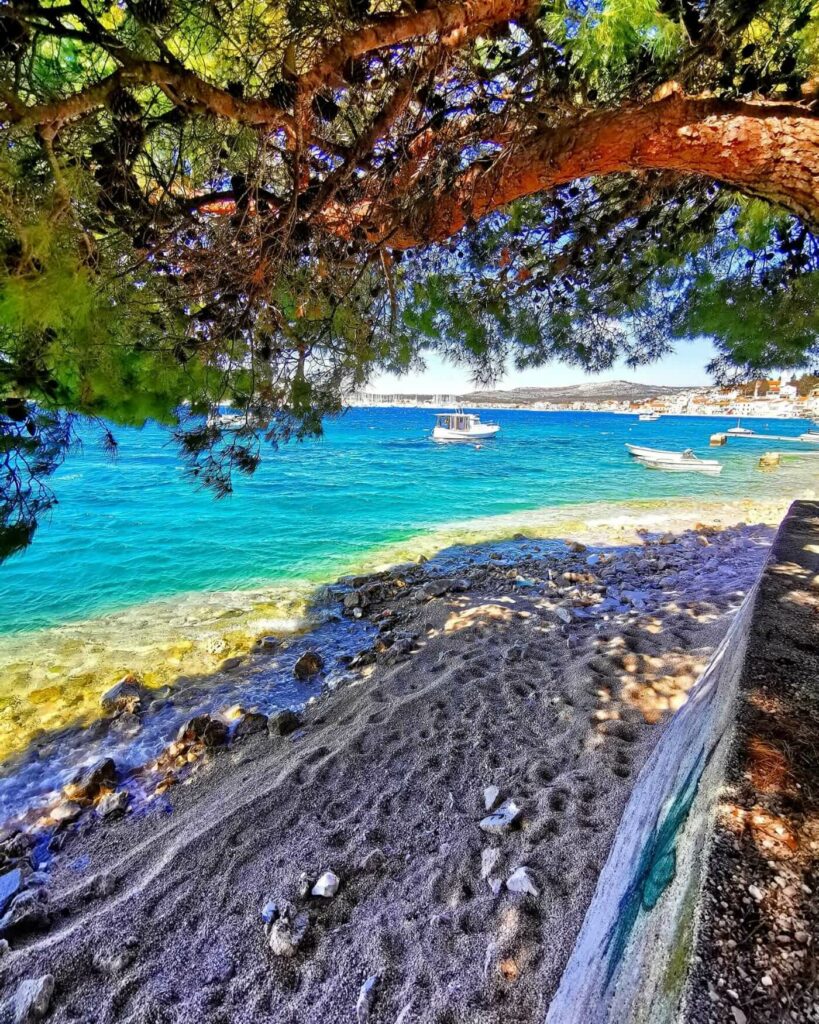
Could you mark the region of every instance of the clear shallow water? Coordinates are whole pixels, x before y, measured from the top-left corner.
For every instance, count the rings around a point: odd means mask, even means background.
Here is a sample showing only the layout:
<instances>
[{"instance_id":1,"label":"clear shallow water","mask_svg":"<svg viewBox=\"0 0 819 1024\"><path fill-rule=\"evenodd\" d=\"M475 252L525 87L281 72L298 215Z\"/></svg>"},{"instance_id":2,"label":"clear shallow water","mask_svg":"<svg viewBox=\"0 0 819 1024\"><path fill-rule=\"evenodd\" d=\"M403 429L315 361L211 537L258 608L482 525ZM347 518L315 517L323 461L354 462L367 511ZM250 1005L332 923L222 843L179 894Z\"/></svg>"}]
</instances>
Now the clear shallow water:
<instances>
[{"instance_id":1,"label":"clear shallow water","mask_svg":"<svg viewBox=\"0 0 819 1024\"><path fill-rule=\"evenodd\" d=\"M747 496L780 490L781 477L756 470L756 456L774 446L770 442L741 440L710 452L726 464L721 477L646 471L625 453L624 442L707 451L709 434L734 424L735 420L668 416L653 423L639 423L636 417L603 414L494 411L483 416L503 424L500 436L477 449L470 444L440 445L428 440L433 418L429 410L358 409L327 425L325 438L270 453L253 479L237 481L236 494L220 503L185 480L174 449L161 429L119 430L120 454L113 462L91 442L69 459L53 481L59 504L26 553L0 566L0 635L52 626L150 601L205 591L263 588L275 584L327 581L365 561L369 552L453 522L549 506L631 499L659 499L680 495ZM807 427L807 421L754 421L757 429L796 436Z\"/></svg>"}]
</instances>

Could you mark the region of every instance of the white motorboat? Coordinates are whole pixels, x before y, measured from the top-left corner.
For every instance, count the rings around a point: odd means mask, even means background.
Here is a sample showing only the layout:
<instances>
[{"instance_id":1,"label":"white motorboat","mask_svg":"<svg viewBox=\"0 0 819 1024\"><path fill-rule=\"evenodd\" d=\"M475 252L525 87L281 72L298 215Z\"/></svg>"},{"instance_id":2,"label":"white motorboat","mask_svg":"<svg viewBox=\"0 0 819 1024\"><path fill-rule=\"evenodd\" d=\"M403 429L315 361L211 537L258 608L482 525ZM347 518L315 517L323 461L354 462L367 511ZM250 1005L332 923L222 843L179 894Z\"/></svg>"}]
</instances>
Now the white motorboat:
<instances>
[{"instance_id":1,"label":"white motorboat","mask_svg":"<svg viewBox=\"0 0 819 1024\"><path fill-rule=\"evenodd\" d=\"M798 439L803 442L819 444L819 429L812 429L800 435Z\"/></svg>"},{"instance_id":2,"label":"white motorboat","mask_svg":"<svg viewBox=\"0 0 819 1024\"><path fill-rule=\"evenodd\" d=\"M638 415L638 420L642 422L652 422L660 419L660 414L656 412L650 412L648 413L642 413Z\"/></svg>"},{"instance_id":3,"label":"white motorboat","mask_svg":"<svg viewBox=\"0 0 819 1024\"><path fill-rule=\"evenodd\" d=\"M499 424L481 423L479 415L464 413L462 408L453 413L436 413L436 423L432 433L432 438L437 441L455 441L487 439L494 436L500 429Z\"/></svg>"},{"instance_id":4,"label":"white motorboat","mask_svg":"<svg viewBox=\"0 0 819 1024\"><path fill-rule=\"evenodd\" d=\"M654 459L664 461L680 461L685 459L688 454L693 454L691 449L686 449L679 452L655 449L649 447L633 445L626 443L625 448L635 457L641 459Z\"/></svg>"},{"instance_id":5,"label":"white motorboat","mask_svg":"<svg viewBox=\"0 0 819 1024\"><path fill-rule=\"evenodd\" d=\"M738 418L736 427L734 427L727 429L726 434L734 436L745 436L754 435L754 430L741 426L741 422Z\"/></svg>"},{"instance_id":6,"label":"white motorboat","mask_svg":"<svg viewBox=\"0 0 819 1024\"><path fill-rule=\"evenodd\" d=\"M722 472L723 466L718 460L701 459L688 448L680 456L674 453L672 458L660 456L646 457L637 456L639 462L649 469L673 472L698 472L713 475L717 475Z\"/></svg>"}]
</instances>

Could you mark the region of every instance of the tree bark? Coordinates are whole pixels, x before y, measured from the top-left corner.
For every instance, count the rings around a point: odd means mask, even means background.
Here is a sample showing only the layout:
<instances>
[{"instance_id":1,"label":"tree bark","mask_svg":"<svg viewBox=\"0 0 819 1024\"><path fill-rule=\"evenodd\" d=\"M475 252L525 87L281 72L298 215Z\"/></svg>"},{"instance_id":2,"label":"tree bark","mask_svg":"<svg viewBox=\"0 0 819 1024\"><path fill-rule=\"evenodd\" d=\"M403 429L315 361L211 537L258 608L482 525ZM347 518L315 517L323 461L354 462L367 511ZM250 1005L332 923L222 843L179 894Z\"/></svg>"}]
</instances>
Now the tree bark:
<instances>
[{"instance_id":1,"label":"tree bark","mask_svg":"<svg viewBox=\"0 0 819 1024\"><path fill-rule=\"evenodd\" d=\"M422 178L411 185L421 200L402 218L395 214L402 197L399 193L373 201L360 201L353 210L328 208L323 216L328 226L343 233L359 222L370 239L399 250L451 237L471 221L476 221L511 201L586 177L639 170L666 170L707 176L750 196L761 197L799 216L812 230L819 230L819 116L796 104L722 101L716 99L685 97L675 90L669 97L640 106L596 112L546 134L532 133L502 149L490 169L475 164L465 170L446 193L424 197Z\"/></svg>"},{"instance_id":2,"label":"tree bark","mask_svg":"<svg viewBox=\"0 0 819 1024\"><path fill-rule=\"evenodd\" d=\"M410 40L435 35L444 46L460 44L462 31L467 28L500 24L523 16L536 6L535 0L463 0L459 2L440 3L414 13L397 15L363 26L359 31L349 34L327 49L322 57L312 69L298 78L299 86L309 92L330 81L337 75L346 61L376 50L401 44Z\"/></svg>"}]
</instances>

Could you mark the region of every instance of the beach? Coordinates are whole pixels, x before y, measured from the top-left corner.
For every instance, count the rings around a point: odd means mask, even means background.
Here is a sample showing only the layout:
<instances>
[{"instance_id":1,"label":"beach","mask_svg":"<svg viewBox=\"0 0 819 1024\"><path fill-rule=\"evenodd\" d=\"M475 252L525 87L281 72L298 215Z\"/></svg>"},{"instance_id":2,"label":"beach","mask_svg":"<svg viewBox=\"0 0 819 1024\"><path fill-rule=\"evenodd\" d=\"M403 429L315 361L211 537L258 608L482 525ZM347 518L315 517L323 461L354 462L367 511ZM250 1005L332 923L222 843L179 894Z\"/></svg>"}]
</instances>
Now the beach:
<instances>
[{"instance_id":1,"label":"beach","mask_svg":"<svg viewBox=\"0 0 819 1024\"><path fill-rule=\"evenodd\" d=\"M638 425L621 416L508 414L503 441L483 448L433 445L422 412L359 410L323 443L290 449L227 507L189 489L156 433L129 436L117 467L92 454L63 477L60 508L28 553L4 566L7 599L0 606L0 961L7 1016L16 998L41 998L51 1021L398 1022L500 1022L542 1020L573 946L637 776L758 579L774 534L793 497L815 497L817 480L807 459L764 474L746 448L719 454L726 470L719 479L647 472L621 449L625 440L701 439L709 421Z\"/></svg>"},{"instance_id":2,"label":"beach","mask_svg":"<svg viewBox=\"0 0 819 1024\"><path fill-rule=\"evenodd\" d=\"M100 716L100 736L130 716L147 732L151 717L197 710L142 768L102 770L60 794L0 845L6 871L20 868L19 919L5 926L11 949L0 962L9 992L25 980L53 976L49 1020L121 1021L505 1021L542 1019L576 936L634 780L673 711L682 705L760 570L787 502L745 501L611 509L543 536L533 520L516 532L444 549L431 558L340 581L327 591L325 625L254 648L225 673L257 678L273 660L287 666L297 685L317 688L291 719L244 703L202 713L200 705L185 706L185 682L158 702L139 690ZM350 643L334 650L338 630ZM332 686L319 685L332 666Z\"/></svg>"}]
</instances>

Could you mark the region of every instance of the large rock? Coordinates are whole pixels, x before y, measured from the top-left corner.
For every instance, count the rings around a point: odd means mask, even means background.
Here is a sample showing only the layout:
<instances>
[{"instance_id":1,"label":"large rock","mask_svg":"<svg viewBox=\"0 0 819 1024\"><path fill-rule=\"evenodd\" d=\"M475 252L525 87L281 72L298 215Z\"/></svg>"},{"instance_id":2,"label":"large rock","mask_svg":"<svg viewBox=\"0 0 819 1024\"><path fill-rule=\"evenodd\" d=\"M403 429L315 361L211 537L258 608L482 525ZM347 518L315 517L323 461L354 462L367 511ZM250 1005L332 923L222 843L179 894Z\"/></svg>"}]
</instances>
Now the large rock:
<instances>
[{"instance_id":1,"label":"large rock","mask_svg":"<svg viewBox=\"0 0 819 1024\"><path fill-rule=\"evenodd\" d=\"M44 890L33 889L20 892L11 902L6 912L0 920L0 936L4 936L40 930L48 926L49 919L45 901L46 897Z\"/></svg>"},{"instance_id":2,"label":"large rock","mask_svg":"<svg viewBox=\"0 0 819 1024\"><path fill-rule=\"evenodd\" d=\"M15 993L13 1002L14 1016L14 1024L26 1024L44 1018L48 1012L53 994L55 984L54 977L49 973L38 978L30 979L25 979L19 983Z\"/></svg>"},{"instance_id":3,"label":"large rock","mask_svg":"<svg viewBox=\"0 0 819 1024\"><path fill-rule=\"evenodd\" d=\"M293 671L296 678L302 681L306 680L322 671L324 664L322 657L316 651L307 651L296 661Z\"/></svg>"},{"instance_id":4,"label":"large rock","mask_svg":"<svg viewBox=\"0 0 819 1024\"><path fill-rule=\"evenodd\" d=\"M100 799L96 807L96 812L99 817L108 819L118 817L124 814L127 809L130 798L128 792L124 790L108 793Z\"/></svg>"},{"instance_id":5,"label":"large rock","mask_svg":"<svg viewBox=\"0 0 819 1024\"><path fill-rule=\"evenodd\" d=\"M0 875L0 914L2 914L11 901L21 890L23 886L23 872L19 867Z\"/></svg>"},{"instance_id":6,"label":"large rock","mask_svg":"<svg viewBox=\"0 0 819 1024\"><path fill-rule=\"evenodd\" d=\"M432 579L421 587L420 593L416 593L416 599L421 601L439 598L449 593L457 593L469 591L471 585L468 579L459 578L455 579L447 578Z\"/></svg>"},{"instance_id":7,"label":"large rock","mask_svg":"<svg viewBox=\"0 0 819 1024\"><path fill-rule=\"evenodd\" d=\"M247 712L239 721L236 726L234 733L234 738L237 739L265 732L268 726L268 719L266 715L258 712Z\"/></svg>"},{"instance_id":8,"label":"large rock","mask_svg":"<svg viewBox=\"0 0 819 1024\"><path fill-rule=\"evenodd\" d=\"M101 706L104 713L110 715L126 712L134 713L139 710L143 700L150 699L148 691L135 676L129 674L121 679L101 697Z\"/></svg>"},{"instance_id":9,"label":"large rock","mask_svg":"<svg viewBox=\"0 0 819 1024\"><path fill-rule=\"evenodd\" d=\"M227 725L219 719L214 718L207 714L202 714L192 718L182 725L177 734L177 742L189 742L200 741L211 748L223 745L227 742L228 734Z\"/></svg>"},{"instance_id":10,"label":"large rock","mask_svg":"<svg viewBox=\"0 0 819 1024\"><path fill-rule=\"evenodd\" d=\"M114 761L109 757L98 760L93 764L82 769L65 787L64 792L66 797L71 801L86 802L92 801L103 789L112 789L116 786L117 778L117 769Z\"/></svg>"},{"instance_id":11,"label":"large rock","mask_svg":"<svg viewBox=\"0 0 819 1024\"><path fill-rule=\"evenodd\" d=\"M291 734L301 726L301 719L296 713L289 709L283 709L270 715L267 721L267 727L269 736L273 739L284 737Z\"/></svg>"}]
</instances>

